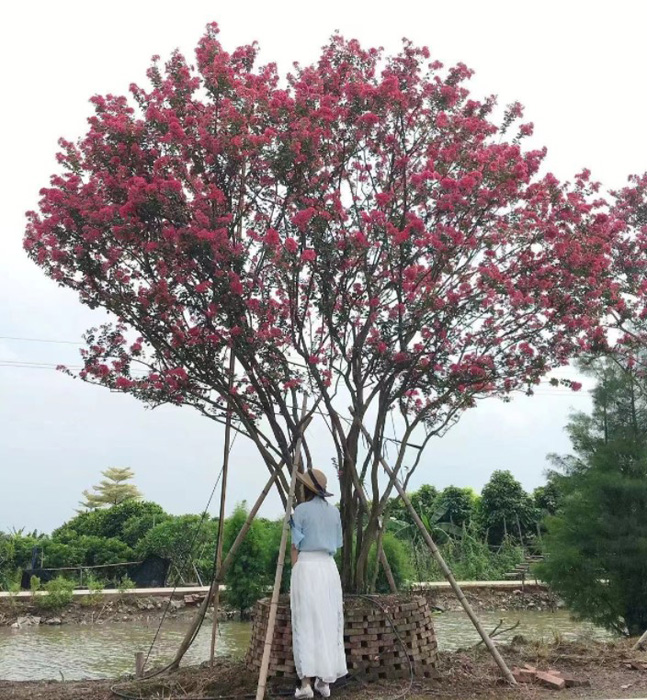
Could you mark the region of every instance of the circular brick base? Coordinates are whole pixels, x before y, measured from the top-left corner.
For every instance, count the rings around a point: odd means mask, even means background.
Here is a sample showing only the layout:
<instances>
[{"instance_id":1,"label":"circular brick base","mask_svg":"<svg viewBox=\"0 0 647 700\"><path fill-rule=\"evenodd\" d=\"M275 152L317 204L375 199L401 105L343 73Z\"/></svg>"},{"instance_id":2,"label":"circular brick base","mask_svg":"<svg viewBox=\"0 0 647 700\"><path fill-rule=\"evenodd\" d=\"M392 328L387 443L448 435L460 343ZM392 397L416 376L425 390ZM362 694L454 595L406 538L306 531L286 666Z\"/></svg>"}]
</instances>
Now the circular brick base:
<instances>
[{"instance_id":1,"label":"circular brick base","mask_svg":"<svg viewBox=\"0 0 647 700\"><path fill-rule=\"evenodd\" d=\"M433 676L437 655L437 647L431 610L426 599L422 596L391 595L387 596L369 596L370 600L345 595L344 602L345 630L344 637L349 673L372 679L408 678L412 667L415 676ZM294 676L296 672L292 652L292 638L290 608L288 596L282 596L279 602L271 652L269 676ZM257 602L254 609L252 636L246 658L248 668L256 670L260 668L269 614L269 598Z\"/></svg>"}]
</instances>

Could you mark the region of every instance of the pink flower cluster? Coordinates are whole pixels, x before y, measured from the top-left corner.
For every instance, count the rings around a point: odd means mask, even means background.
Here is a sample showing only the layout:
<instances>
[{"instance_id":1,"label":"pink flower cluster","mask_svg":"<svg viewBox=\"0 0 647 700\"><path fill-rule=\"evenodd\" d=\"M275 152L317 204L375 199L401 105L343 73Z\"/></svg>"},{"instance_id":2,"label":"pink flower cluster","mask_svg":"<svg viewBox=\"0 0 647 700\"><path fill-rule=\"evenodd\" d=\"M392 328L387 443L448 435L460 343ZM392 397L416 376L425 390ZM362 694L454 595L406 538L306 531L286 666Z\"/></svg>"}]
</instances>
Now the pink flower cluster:
<instances>
[{"instance_id":1,"label":"pink flower cluster","mask_svg":"<svg viewBox=\"0 0 647 700\"><path fill-rule=\"evenodd\" d=\"M480 397L533 388L544 374L601 341L608 312L627 303L617 288L618 247L624 244L636 267L623 273L644 297L645 235L629 244L618 215L628 220L638 208L633 191L623 193L613 216L584 171L570 185L539 171L545 152L521 147L533 125L520 124L521 105L512 105L499 125L492 120L493 100L477 101L465 86L472 73L462 63L448 70L407 41L399 54L388 56L335 35L314 65L296 68L283 88L274 65L256 66L256 45L225 51L212 24L197 47L195 70L176 52L163 68L156 59L149 71L150 87L131 86L131 97L96 96L88 133L76 143L62 140L58 159L63 168L41 192L39 212L30 212L24 244L31 258L59 283L77 290L83 303L108 309L141 338L135 344L114 341L115 328L103 330L112 339L86 351L83 378L157 402L188 402L211 414L223 409L218 397L230 396L226 354L236 355L235 408L247 421L268 415L304 385L326 398L341 380L352 394L398 408L430 426L441 425ZM514 124L517 135L505 140ZM139 363L144 375L131 371Z\"/></svg>"}]
</instances>

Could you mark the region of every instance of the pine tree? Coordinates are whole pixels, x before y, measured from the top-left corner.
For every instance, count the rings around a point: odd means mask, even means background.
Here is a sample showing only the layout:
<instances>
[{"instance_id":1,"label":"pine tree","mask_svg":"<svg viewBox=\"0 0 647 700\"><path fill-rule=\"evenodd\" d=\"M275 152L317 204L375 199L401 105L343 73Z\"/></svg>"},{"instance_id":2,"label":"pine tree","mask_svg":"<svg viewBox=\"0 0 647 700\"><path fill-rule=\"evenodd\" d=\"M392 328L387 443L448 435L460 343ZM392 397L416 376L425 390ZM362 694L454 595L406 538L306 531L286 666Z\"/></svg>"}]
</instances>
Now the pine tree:
<instances>
[{"instance_id":1,"label":"pine tree","mask_svg":"<svg viewBox=\"0 0 647 700\"><path fill-rule=\"evenodd\" d=\"M93 485L94 493L87 490L83 490L84 501L79 502L83 508L91 510L119 504L129 500L141 500L142 494L134 484L127 482L134 477L134 471L129 468L111 467L101 472L105 478L97 485Z\"/></svg>"},{"instance_id":2,"label":"pine tree","mask_svg":"<svg viewBox=\"0 0 647 700\"><path fill-rule=\"evenodd\" d=\"M591 368L598 380L593 396L594 406L591 415L575 414L567 427L573 445L574 455L551 457L564 474L558 482L561 493L557 515L547 519L548 534L543 542L547 558L539 574L564 599L573 613L616 631L632 635L642 633L647 627L647 400L644 381L633 367L620 364L619 359L596 362Z\"/></svg>"}]
</instances>

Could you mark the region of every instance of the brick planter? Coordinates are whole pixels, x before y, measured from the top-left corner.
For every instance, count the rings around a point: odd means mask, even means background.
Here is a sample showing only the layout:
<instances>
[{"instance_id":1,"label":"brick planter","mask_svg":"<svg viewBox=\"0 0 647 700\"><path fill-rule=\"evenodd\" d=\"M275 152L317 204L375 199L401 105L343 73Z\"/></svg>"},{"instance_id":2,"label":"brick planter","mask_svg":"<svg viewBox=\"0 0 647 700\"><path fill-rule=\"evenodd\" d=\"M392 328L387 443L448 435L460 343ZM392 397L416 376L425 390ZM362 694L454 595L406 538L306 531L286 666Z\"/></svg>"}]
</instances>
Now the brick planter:
<instances>
[{"instance_id":1,"label":"brick planter","mask_svg":"<svg viewBox=\"0 0 647 700\"><path fill-rule=\"evenodd\" d=\"M391 595L387 596L373 596L374 604L363 598L345 597L344 602L345 625L344 636L349 674L358 674L367 679L385 679L408 678L410 673L409 656L415 675L428 677L433 675L437 656L437 647L431 611L426 599L422 596ZM282 596L279 602L270 661L269 676L296 676L293 658L290 608L288 596ZM249 670L256 670L260 668L269 614L269 598L257 602L254 609L252 636L245 661ZM389 618L400 636L402 644L398 639Z\"/></svg>"}]
</instances>

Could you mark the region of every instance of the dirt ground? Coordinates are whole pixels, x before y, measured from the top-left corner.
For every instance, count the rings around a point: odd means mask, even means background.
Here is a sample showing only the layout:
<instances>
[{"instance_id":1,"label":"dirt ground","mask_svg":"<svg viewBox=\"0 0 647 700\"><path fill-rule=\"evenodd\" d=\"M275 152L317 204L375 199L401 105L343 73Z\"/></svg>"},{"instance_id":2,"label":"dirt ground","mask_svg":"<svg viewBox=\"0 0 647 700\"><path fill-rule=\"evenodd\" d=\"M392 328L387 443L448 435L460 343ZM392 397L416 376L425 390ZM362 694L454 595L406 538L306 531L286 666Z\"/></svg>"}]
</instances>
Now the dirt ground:
<instances>
[{"instance_id":1,"label":"dirt ground","mask_svg":"<svg viewBox=\"0 0 647 700\"><path fill-rule=\"evenodd\" d=\"M185 605L182 599L174 599L169 606L168 599L151 597L136 598L126 595L118 598L100 599L95 602L86 600L76 601L59 610L49 610L38 605L38 598L34 601L0 601L0 626L10 626L21 618L29 616L40 618L40 624L79 624L136 623L140 622L148 624L157 621L164 613L167 619L190 619L196 614L197 605ZM228 619L237 616L235 611L220 609L219 619Z\"/></svg>"},{"instance_id":2,"label":"dirt ground","mask_svg":"<svg viewBox=\"0 0 647 700\"><path fill-rule=\"evenodd\" d=\"M562 643L551 645L531 643L520 639L499 648L509 666L529 664L541 669L553 668L591 685L555 691L536 685L521 685L513 689L503 682L491 657L483 648L440 654L437 679L405 681L364 684L360 680L340 681L333 689L333 697L348 700L395 700L406 696L414 700L432 699L437 700L529 700L553 697L598 699L647 697L647 672L628 669L624 664L629 660L647 662L647 654L631 652L631 640L612 643ZM247 671L242 662L221 659L213 671L208 668L188 667L172 674L137 683L132 680L60 682L0 682L0 700L107 700L117 698L157 698L189 700L254 696L256 675ZM270 683L270 694L275 697L290 697L295 686L287 680Z\"/></svg>"},{"instance_id":3,"label":"dirt ground","mask_svg":"<svg viewBox=\"0 0 647 700\"><path fill-rule=\"evenodd\" d=\"M478 588L464 588L463 593L475 611L514 611L519 610L552 611L565 606L560 600L544 586L527 585L522 588L521 586L515 589L486 587ZM445 611L463 610L459 601L452 589L433 589L425 591L416 590L415 595L425 595L431 605Z\"/></svg>"}]
</instances>

